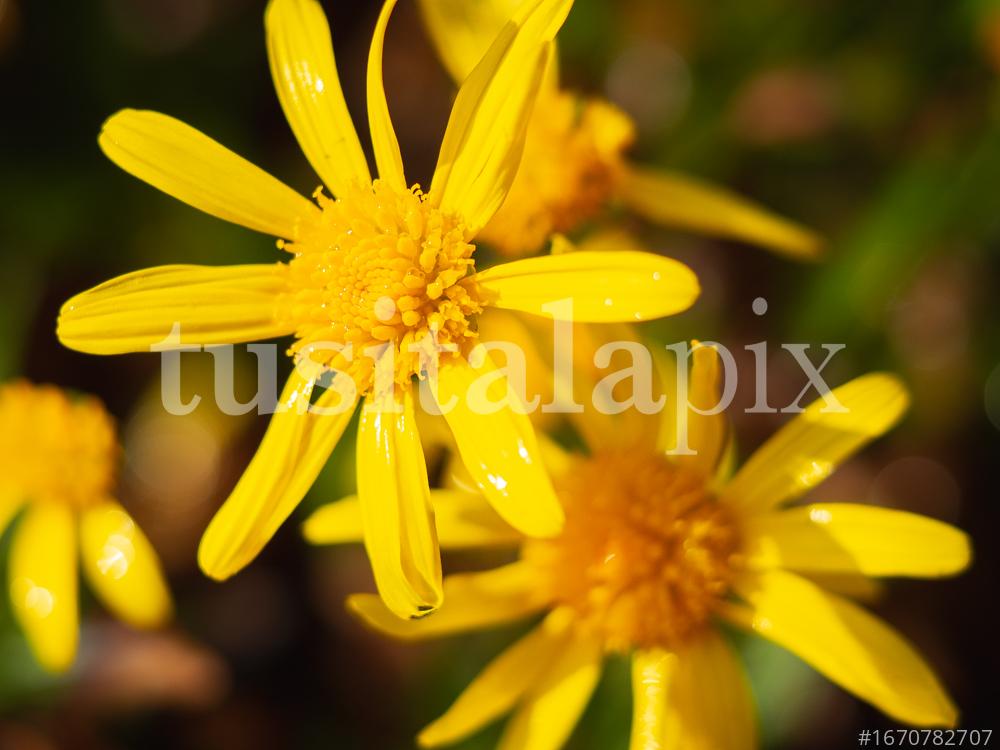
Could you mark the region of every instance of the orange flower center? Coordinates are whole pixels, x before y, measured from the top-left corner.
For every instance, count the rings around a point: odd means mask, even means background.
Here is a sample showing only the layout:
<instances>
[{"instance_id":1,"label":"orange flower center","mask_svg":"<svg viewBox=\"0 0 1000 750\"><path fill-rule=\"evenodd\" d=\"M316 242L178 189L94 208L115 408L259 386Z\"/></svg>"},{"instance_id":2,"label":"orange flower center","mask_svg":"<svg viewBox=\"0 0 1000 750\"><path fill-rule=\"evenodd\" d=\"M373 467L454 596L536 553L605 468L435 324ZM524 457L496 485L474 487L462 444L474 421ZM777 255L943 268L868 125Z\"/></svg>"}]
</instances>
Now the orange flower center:
<instances>
[{"instance_id":1,"label":"orange flower center","mask_svg":"<svg viewBox=\"0 0 1000 750\"><path fill-rule=\"evenodd\" d=\"M98 399L91 397L72 399L55 386L37 386L22 381L0 386L0 461L4 462L0 476L0 492L17 500L63 502L80 508L105 500L114 483L119 452L113 421Z\"/></svg>"},{"instance_id":2,"label":"orange flower center","mask_svg":"<svg viewBox=\"0 0 1000 750\"><path fill-rule=\"evenodd\" d=\"M482 238L507 256L520 256L540 250L553 233L569 233L599 214L610 198L622 167L622 154L634 138L633 126L627 116L608 103L598 100L581 100L571 94L552 93L539 97L528 131L523 158L511 190L501 208L481 233Z\"/></svg>"},{"instance_id":3,"label":"orange flower center","mask_svg":"<svg viewBox=\"0 0 1000 750\"><path fill-rule=\"evenodd\" d=\"M279 312L295 325L297 340L289 353L351 374L361 394L371 391L375 359L391 346L396 382L402 385L421 372L422 352L437 344L441 358L469 352L476 335L469 319L482 309L473 276L475 246L468 242L470 233L461 219L431 206L417 185L403 192L378 179L371 185L352 189L334 200L317 191L316 199L322 209L321 219L294 242L283 246L295 256L289 264L288 293L281 299ZM350 344L350 351L335 351Z\"/></svg>"},{"instance_id":4,"label":"orange flower center","mask_svg":"<svg viewBox=\"0 0 1000 750\"><path fill-rule=\"evenodd\" d=\"M582 461L556 485L567 515L564 533L552 540L528 540L523 551L524 558L539 568L541 583L554 601L573 610L581 625L601 637L609 650L658 647L673 648L699 630L711 615L715 601L727 592L739 539L732 515L707 492L702 478L671 463L665 456L640 450L602 453Z\"/></svg>"}]
</instances>

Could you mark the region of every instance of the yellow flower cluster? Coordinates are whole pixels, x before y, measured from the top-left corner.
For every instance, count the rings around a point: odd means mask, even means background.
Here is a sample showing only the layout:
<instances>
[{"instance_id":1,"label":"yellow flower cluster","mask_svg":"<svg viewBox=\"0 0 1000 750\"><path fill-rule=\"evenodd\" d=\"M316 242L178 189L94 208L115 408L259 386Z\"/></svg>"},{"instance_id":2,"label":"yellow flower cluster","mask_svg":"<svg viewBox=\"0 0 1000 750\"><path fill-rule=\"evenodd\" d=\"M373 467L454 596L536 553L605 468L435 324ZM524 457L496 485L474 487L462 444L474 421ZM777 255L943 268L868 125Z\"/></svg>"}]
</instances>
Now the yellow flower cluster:
<instances>
[{"instance_id":1,"label":"yellow flower cluster","mask_svg":"<svg viewBox=\"0 0 1000 750\"><path fill-rule=\"evenodd\" d=\"M695 273L675 260L635 249L636 240L587 245L587 231L611 225L621 207L660 223L753 242L797 258L814 258L821 246L814 234L715 187L629 163L626 154L635 132L627 116L609 103L559 89L555 41L573 0L420 0L428 28L459 87L427 191L407 180L382 81L383 43L396 0L385 0L372 37L365 81L372 165L344 100L325 16L317 0L270 0L265 17L268 56L280 104L308 162L323 183L310 200L190 126L157 112L122 110L105 122L98 143L110 159L124 170L199 210L276 238L284 254L273 263L235 266L168 266L132 272L74 296L61 309L56 333L65 345L84 352L110 354L293 337L288 353L295 365L258 451L203 536L197 559L206 574L222 581L249 564L301 502L357 411L357 495L319 509L304 525L313 543L364 542L379 593L351 596L349 608L373 628L411 640L477 629L541 614L540 624L486 667L449 710L418 737L424 747L451 743L512 711L500 747L556 749L565 742L590 698L607 654L624 654L632 660L634 706L631 748L754 748L758 734L743 670L720 625L746 629L789 649L838 684L900 721L920 726L953 725L958 713L932 671L906 640L839 591L874 576L940 577L961 572L971 556L965 535L950 526L908 513L847 503L791 505L867 442L883 434L902 416L909 399L901 382L886 373L862 376L833 392L846 411L829 411L820 400L788 423L734 472L735 443L725 416L700 408L687 414L689 454L675 454L674 420L637 413L610 417L589 404L573 419L587 447L575 453L559 446L520 408L508 375L480 347L480 318L491 308L576 323L635 323L684 312L701 293ZM95 399L74 400L55 388L15 383L0 388L0 524L24 509L12 550L10 589L17 616L43 665L64 670L76 647L76 549L93 588L110 608L135 626L157 625L169 615L170 599L149 543L113 496L119 453L111 420ZM424 383L443 413L453 457L442 486L431 487L415 409ZM517 561L485 572L442 575L441 548L509 548ZM697 344L689 374L695 402L717 403L721 386L719 352ZM479 409L472 395L485 378L489 401L510 400L499 409ZM481 244L512 260L488 267L476 261Z\"/></svg>"}]
</instances>

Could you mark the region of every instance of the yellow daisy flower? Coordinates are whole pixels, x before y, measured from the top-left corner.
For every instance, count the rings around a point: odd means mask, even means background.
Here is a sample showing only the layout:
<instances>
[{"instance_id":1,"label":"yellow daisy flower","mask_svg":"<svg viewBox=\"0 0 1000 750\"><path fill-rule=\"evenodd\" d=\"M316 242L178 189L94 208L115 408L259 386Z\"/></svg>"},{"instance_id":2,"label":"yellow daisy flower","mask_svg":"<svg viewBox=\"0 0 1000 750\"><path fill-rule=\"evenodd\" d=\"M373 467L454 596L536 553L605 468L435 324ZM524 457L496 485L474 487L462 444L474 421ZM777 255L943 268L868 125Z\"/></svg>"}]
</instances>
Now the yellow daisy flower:
<instances>
[{"instance_id":1,"label":"yellow daisy flower","mask_svg":"<svg viewBox=\"0 0 1000 750\"><path fill-rule=\"evenodd\" d=\"M621 429L587 455L568 455L550 444L547 456L567 518L563 534L550 539L523 539L462 483L434 494L441 546L457 548L520 547L519 560L493 570L445 577L446 603L434 616L420 621L400 621L374 595L352 595L348 607L373 628L397 638L416 640L495 626L545 612L542 622L487 666L445 714L419 734L420 745L431 747L455 742L513 710L499 747L553 750L563 744L586 706L608 653L631 654L634 704L632 750L674 747L722 750L756 746L755 717L743 670L717 625L724 624L747 630L787 648L833 681L901 722L921 726L954 725L957 711L929 667L904 638L837 591L857 591L873 577L937 577L955 574L967 566L971 552L965 534L941 522L896 510L845 503L787 505L826 478L836 465L895 424L907 406L908 395L896 377L871 373L832 391L847 412L827 411L822 399L806 408L759 449L730 479L726 468L732 451L724 416L689 414L688 443L696 455L669 455L676 442L673 417L666 419L657 439L648 439L649 430ZM315 542L341 542L359 538L357 501L349 499L320 509L306 522L305 535ZM690 379L691 403L706 412L718 402L720 363L714 347L696 348Z\"/></svg>"},{"instance_id":2,"label":"yellow daisy flower","mask_svg":"<svg viewBox=\"0 0 1000 750\"><path fill-rule=\"evenodd\" d=\"M117 616L134 627L147 628L162 624L171 615L172 605L155 552L132 518L111 496L120 452L112 419L95 397L72 398L54 386L36 386L23 381L0 385L0 534L21 510L23 516L16 525L8 563L9 589L14 612L38 661L49 671L64 671L74 662L78 642L77 553L85 576L97 596Z\"/></svg>"},{"instance_id":3,"label":"yellow daisy flower","mask_svg":"<svg viewBox=\"0 0 1000 750\"><path fill-rule=\"evenodd\" d=\"M555 62L547 73L527 134L522 164L505 203L481 232L481 238L511 258L532 253L543 247L553 233L568 233L601 216L610 205L620 204L650 221L667 226L756 243L797 259L816 258L822 245L816 235L729 192L684 175L629 164L624 154L634 141L634 125L627 115L608 101L560 90ZM477 64L497 31L520 4L520 0L420 0L425 21L442 61L454 79L461 82Z\"/></svg>"},{"instance_id":4,"label":"yellow daisy flower","mask_svg":"<svg viewBox=\"0 0 1000 750\"><path fill-rule=\"evenodd\" d=\"M366 542L379 590L390 608L404 617L425 613L441 604L441 572L423 454L414 424L412 382L425 369L418 348L431 336L444 350L435 381L444 404L493 367L488 360L474 368L469 363L478 312L492 306L542 315L547 301L573 297L575 318L594 321L648 319L685 310L698 295L697 279L684 265L646 253L578 253L513 262L476 272L473 240L504 200L519 162L527 122L556 33L570 9L571 0L528 0L508 21L458 92L429 191L408 187L383 88L381 66L384 35L395 0L385 2L371 44L367 75L368 116L378 176L374 181L342 96L325 15L316 0L271 0L265 18L268 54L280 102L304 153L336 200L317 190L315 204L191 127L159 113L127 110L112 116L100 135L100 147L123 169L207 213L278 237L291 256L286 263L229 267L171 266L144 270L109 281L66 302L57 331L63 344L82 351L104 354L149 350L180 323L181 344L213 345L295 335L291 352L299 366L289 380L259 450L233 492L207 529L199 550L199 564L209 576L222 580L249 564L305 495L348 423L355 403L363 398L357 450L358 483L366 514ZM552 535L561 529L563 514L540 461L528 417L507 409L483 416L460 404L446 415L468 468L499 513L527 535ZM341 413L322 415L306 409L321 377L332 369L353 377L354 398L333 387L316 397L316 406ZM378 367L387 367L396 393L376 394L373 381ZM503 395L506 381L492 381Z\"/></svg>"}]
</instances>

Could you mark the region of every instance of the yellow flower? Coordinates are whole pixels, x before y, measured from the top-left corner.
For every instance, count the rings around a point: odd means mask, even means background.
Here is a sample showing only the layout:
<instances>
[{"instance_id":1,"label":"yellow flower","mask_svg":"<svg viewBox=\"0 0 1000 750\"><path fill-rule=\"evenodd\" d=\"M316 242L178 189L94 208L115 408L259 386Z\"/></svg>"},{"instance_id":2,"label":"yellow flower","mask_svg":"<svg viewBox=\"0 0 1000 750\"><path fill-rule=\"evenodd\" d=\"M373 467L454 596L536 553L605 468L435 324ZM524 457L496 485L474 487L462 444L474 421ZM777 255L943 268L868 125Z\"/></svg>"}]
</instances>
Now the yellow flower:
<instances>
[{"instance_id":1,"label":"yellow flower","mask_svg":"<svg viewBox=\"0 0 1000 750\"><path fill-rule=\"evenodd\" d=\"M812 233L733 194L690 177L630 164L623 154L634 141L634 127L627 115L606 101L560 90L555 62L547 74L528 130L522 163L506 201L480 235L508 257L537 252L554 233L569 233L602 216L612 204L619 203L641 216L658 224L756 243L797 259L812 258L819 254L821 243ZM455 80L462 82L482 56L497 31L518 5L518 0L421 0L423 15L441 59Z\"/></svg>"},{"instance_id":2,"label":"yellow flower","mask_svg":"<svg viewBox=\"0 0 1000 750\"><path fill-rule=\"evenodd\" d=\"M801 497L864 444L888 430L904 412L909 398L897 378L871 373L832 391L847 413L826 411L823 399L809 406L762 446L730 479L727 468L732 447L724 417L689 414L688 443L696 455L670 455L670 448L678 445L673 416L658 430L620 428L585 455L570 455L549 444L547 455L567 518L563 534L551 539L523 539L462 483L434 494L440 540L445 548L521 547L518 561L492 570L445 577L446 604L432 618L409 622L397 619L373 595L351 596L348 606L368 624L389 635L414 640L484 628L547 612L541 623L487 666L442 717L426 728L418 738L424 747L450 744L513 710L500 748L557 749L569 735L589 699L606 653L628 653L632 659L634 708L632 750L672 747L723 750L756 746L756 725L743 670L717 626L723 623L751 631L792 651L827 677L900 722L923 726L954 725L957 711L929 667L901 636L842 594L872 585L868 577L938 577L957 573L967 566L970 554L966 535L948 525L911 513L847 503L783 506ZM341 542L359 538L357 502L349 499L321 508L307 522L304 533L314 542ZM719 358L714 347L696 348L691 375L691 403L706 412L718 402Z\"/></svg>"},{"instance_id":3,"label":"yellow flower","mask_svg":"<svg viewBox=\"0 0 1000 750\"><path fill-rule=\"evenodd\" d=\"M79 551L84 574L96 594L117 616L134 627L147 628L162 624L171 614L171 601L154 551L136 523L111 496L120 452L112 419L95 397L72 399L54 386L35 386L23 381L0 385L0 534L23 508L23 516L16 525L9 561L9 590L16 616L38 661L49 671L64 671L74 662L78 639L78 620L76 556Z\"/></svg>"},{"instance_id":4,"label":"yellow flower","mask_svg":"<svg viewBox=\"0 0 1000 750\"><path fill-rule=\"evenodd\" d=\"M382 44L394 0L385 2L374 33L367 70L368 117L379 178L373 180L342 95L325 17L316 0L271 0L265 16L268 53L279 99L303 152L336 199L317 191L315 204L189 126L159 113L125 110L109 119L99 139L106 154L126 171L207 213L279 237L289 262L234 267L170 266L145 270L115 279L69 300L61 311L57 335L70 348L102 354L148 350L180 323L181 344L213 345L295 335L291 352L299 366L288 382L258 453L201 540L199 563L208 575L222 580L248 565L304 496L348 423L356 401L363 398L357 450L358 484L366 515L366 543L380 592L391 609L404 617L423 614L441 604L441 573L423 454L414 424L412 381L424 375L419 355L409 349L432 336L444 351L435 381L445 403L494 366L488 360L474 369L467 359L476 339L474 319L488 305L542 315L547 301L573 297L575 318L594 321L646 319L683 311L698 297L697 278L682 264L650 254L585 252L519 261L475 272L473 239L503 202L519 160L528 119L556 33L570 9L571 0L529 0L516 11L457 94L429 191L407 184L382 85ZM460 404L446 415L467 466L499 513L527 535L552 535L562 527L562 511L539 460L529 419L508 409L483 416ZM330 370L349 373L357 389L352 400L333 387L316 397L316 406L341 413L323 416L306 410L319 379ZM380 365L397 385L388 395L373 391L373 376ZM387 397L400 402L397 410L385 409ZM507 386L502 378L492 382L503 394Z\"/></svg>"}]
</instances>

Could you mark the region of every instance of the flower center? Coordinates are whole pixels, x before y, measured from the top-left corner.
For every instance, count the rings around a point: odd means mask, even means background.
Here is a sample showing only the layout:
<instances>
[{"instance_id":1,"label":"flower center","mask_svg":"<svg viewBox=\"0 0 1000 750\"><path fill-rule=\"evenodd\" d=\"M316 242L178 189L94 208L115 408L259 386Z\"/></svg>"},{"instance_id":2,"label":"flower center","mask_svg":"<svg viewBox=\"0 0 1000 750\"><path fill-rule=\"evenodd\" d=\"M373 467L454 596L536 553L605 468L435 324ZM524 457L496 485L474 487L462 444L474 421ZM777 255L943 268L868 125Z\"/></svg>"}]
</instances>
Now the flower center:
<instances>
[{"instance_id":1,"label":"flower center","mask_svg":"<svg viewBox=\"0 0 1000 750\"><path fill-rule=\"evenodd\" d=\"M70 400L64 392L53 386L36 386L22 381L0 386L0 461L4 462L0 476L0 493L13 496L17 500L63 502L80 508L104 500L112 488L119 453L113 421L99 401L91 397Z\"/></svg>"},{"instance_id":2,"label":"flower center","mask_svg":"<svg viewBox=\"0 0 1000 750\"><path fill-rule=\"evenodd\" d=\"M671 463L665 456L639 451L615 451L596 455L581 462L556 486L568 516L562 535L552 540L528 540L523 551L524 558L538 567L542 584L554 601L572 608L582 626L600 636L609 650L658 647L673 648L704 626L716 602L728 589L739 539L733 517L706 491L702 478Z\"/></svg>"},{"instance_id":3,"label":"flower center","mask_svg":"<svg viewBox=\"0 0 1000 750\"><path fill-rule=\"evenodd\" d=\"M431 206L417 185L403 192L377 179L371 186L355 187L333 201L318 191L315 197L322 210L321 218L294 242L283 246L295 255L288 267L288 292L279 303L279 313L294 324L297 338L289 353L351 374L361 394L371 391L375 360L391 347L396 382L402 385L421 372L422 353L436 345L443 357L467 354L477 336L469 318L482 310L474 278L474 246L468 242L470 233L460 218ZM350 352L336 350L350 344Z\"/></svg>"},{"instance_id":4,"label":"flower center","mask_svg":"<svg viewBox=\"0 0 1000 750\"><path fill-rule=\"evenodd\" d=\"M634 140L633 126L627 116L608 103L598 100L581 100L572 94L554 93L539 97L528 131L523 158L511 190L501 208L481 233L482 238L507 256L519 256L539 250L553 233L567 233L599 214L609 200L622 167L622 153Z\"/></svg>"}]
</instances>

